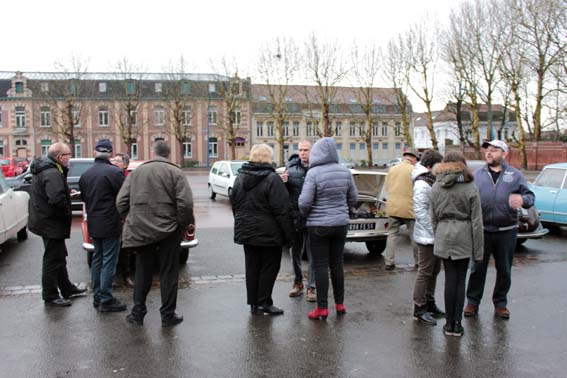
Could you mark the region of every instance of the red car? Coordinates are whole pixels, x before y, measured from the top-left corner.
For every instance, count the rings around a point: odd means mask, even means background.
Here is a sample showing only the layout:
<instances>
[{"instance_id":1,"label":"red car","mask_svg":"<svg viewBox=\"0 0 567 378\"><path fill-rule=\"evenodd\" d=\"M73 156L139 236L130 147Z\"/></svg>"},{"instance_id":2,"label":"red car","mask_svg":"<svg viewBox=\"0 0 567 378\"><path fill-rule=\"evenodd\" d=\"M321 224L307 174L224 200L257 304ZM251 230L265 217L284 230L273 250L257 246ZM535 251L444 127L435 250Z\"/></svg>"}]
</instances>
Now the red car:
<instances>
[{"instance_id":1,"label":"red car","mask_svg":"<svg viewBox=\"0 0 567 378\"><path fill-rule=\"evenodd\" d=\"M14 177L19 175L23 173L24 171L21 164L21 158L0 158L0 164L5 177Z\"/></svg>"}]
</instances>

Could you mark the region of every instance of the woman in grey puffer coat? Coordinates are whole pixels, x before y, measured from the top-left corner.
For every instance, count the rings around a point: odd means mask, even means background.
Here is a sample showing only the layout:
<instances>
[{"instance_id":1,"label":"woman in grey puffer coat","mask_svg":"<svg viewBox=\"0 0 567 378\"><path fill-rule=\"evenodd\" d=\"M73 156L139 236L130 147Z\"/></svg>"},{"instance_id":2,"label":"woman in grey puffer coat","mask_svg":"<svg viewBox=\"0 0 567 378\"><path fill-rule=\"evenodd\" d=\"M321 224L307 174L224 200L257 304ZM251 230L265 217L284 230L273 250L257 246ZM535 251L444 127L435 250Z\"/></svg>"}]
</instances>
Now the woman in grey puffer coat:
<instances>
[{"instance_id":1,"label":"woman in grey puffer coat","mask_svg":"<svg viewBox=\"0 0 567 378\"><path fill-rule=\"evenodd\" d=\"M306 220L316 282L317 307L308 316L312 319L325 319L328 315L328 272L330 268L336 310L338 314L347 313L344 304L344 286L343 253L349 219L349 207L356 204L358 195L350 170L338 164L338 156L335 142L333 138L322 138L313 145L310 155L310 168L306 176L299 200L299 211Z\"/></svg>"},{"instance_id":2,"label":"woman in grey puffer coat","mask_svg":"<svg viewBox=\"0 0 567 378\"><path fill-rule=\"evenodd\" d=\"M418 270L415 283L413 296L414 302L414 318L426 324L433 325L437 324L435 317L441 317L445 315L436 305L435 298L436 281L440 270L440 259L435 256L433 252L434 235L430 215L430 206L431 188L436 179L431 171L434 165L442 161L442 155L431 149L424 151L419 162L415 165L411 175L413 183L413 207L415 215L415 222L413 238L418 248L417 255Z\"/></svg>"},{"instance_id":3,"label":"woman in grey puffer coat","mask_svg":"<svg viewBox=\"0 0 567 378\"><path fill-rule=\"evenodd\" d=\"M464 331L461 324L465 295L465 281L470 258L482 261L483 255L484 236L479 190L473 182L473 175L467 167L465 157L460 152L448 152L445 157L442 164L435 165L433 172L436 176L436 183L432 186L431 201L431 220L435 234L434 247L434 254L442 259L445 271L445 290L446 324L443 328L445 334L451 336L462 336Z\"/></svg>"}]
</instances>

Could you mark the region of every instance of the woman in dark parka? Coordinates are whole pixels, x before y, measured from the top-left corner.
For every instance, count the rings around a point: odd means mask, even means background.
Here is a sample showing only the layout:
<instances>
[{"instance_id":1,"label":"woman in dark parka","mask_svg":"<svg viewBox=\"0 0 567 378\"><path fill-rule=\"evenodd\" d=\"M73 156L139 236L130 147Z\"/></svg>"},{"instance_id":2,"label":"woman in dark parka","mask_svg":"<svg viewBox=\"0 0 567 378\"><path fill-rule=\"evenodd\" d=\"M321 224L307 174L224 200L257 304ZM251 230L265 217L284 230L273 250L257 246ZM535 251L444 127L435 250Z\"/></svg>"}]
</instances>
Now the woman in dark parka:
<instances>
[{"instance_id":1,"label":"woman in dark parka","mask_svg":"<svg viewBox=\"0 0 567 378\"><path fill-rule=\"evenodd\" d=\"M284 314L282 310L273 305L272 296L273 287L280 267L283 246L289 246L293 242L294 236L293 220L291 216L289 196L285 185L272 167L273 149L265 144L257 144L250 150L250 163L245 163L240 170L230 196L235 221L234 232L234 242L243 245L245 254L245 271L248 303L251 307L251 313L257 315L277 315Z\"/></svg>"}]
</instances>

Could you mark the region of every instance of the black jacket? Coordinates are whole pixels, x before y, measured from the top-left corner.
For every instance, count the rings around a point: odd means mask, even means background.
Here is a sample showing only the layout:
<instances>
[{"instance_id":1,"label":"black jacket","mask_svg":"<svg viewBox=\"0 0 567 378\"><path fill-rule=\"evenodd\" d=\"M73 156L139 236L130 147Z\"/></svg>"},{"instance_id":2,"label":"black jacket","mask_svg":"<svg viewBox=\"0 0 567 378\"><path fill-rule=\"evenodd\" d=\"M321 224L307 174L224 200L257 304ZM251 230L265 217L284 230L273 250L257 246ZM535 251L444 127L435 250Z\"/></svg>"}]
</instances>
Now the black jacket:
<instances>
[{"instance_id":1,"label":"black jacket","mask_svg":"<svg viewBox=\"0 0 567 378\"><path fill-rule=\"evenodd\" d=\"M82 174L79 181L79 185L82 199L86 206L88 231L90 236L96 238L112 238L121 236L121 218L116 208L116 197L125 179L125 175L121 169L113 165L106 159L99 158L95 158L95 164Z\"/></svg>"},{"instance_id":2,"label":"black jacket","mask_svg":"<svg viewBox=\"0 0 567 378\"><path fill-rule=\"evenodd\" d=\"M298 201L304 182L304 180L308 170L308 167L304 167L301 160L297 154L293 154L288 160L288 181L286 185L290 198L292 208L297 214L298 210Z\"/></svg>"},{"instance_id":3,"label":"black jacket","mask_svg":"<svg viewBox=\"0 0 567 378\"><path fill-rule=\"evenodd\" d=\"M33 176L30 192L31 192L28 227L30 231L42 237L54 239L62 239L69 238L72 218L71 202L68 185L66 180L68 169L47 157L33 162L30 169Z\"/></svg>"},{"instance_id":4,"label":"black jacket","mask_svg":"<svg viewBox=\"0 0 567 378\"><path fill-rule=\"evenodd\" d=\"M286 246L292 244L294 237L294 231L292 218L289 209L290 203L287 191L283 183L271 165L258 163L245 163L242 167L236 180L230 198L235 219L234 234L234 242L240 244L263 246Z\"/></svg>"}]
</instances>

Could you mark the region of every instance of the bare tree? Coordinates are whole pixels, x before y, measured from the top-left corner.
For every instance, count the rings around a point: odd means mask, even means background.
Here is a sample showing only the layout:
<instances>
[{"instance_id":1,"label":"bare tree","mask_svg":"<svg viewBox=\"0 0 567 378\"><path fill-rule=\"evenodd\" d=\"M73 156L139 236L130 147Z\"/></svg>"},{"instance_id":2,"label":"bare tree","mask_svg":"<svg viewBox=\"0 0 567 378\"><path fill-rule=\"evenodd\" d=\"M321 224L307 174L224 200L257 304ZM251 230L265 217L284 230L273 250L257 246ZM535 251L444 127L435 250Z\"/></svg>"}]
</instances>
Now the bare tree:
<instances>
[{"instance_id":1,"label":"bare tree","mask_svg":"<svg viewBox=\"0 0 567 378\"><path fill-rule=\"evenodd\" d=\"M142 94L143 74L141 68L131 63L128 59L124 57L116 64L116 84L115 101L117 101L119 109L116 118L121 138L130 153L133 144L136 143L139 132L137 121L137 115L138 107L142 99Z\"/></svg>"},{"instance_id":2,"label":"bare tree","mask_svg":"<svg viewBox=\"0 0 567 378\"><path fill-rule=\"evenodd\" d=\"M371 166L373 162L372 137L373 126L377 119L379 99L375 97L376 93L375 86L382 68L381 51L374 46L367 46L361 52L356 44L354 45L352 53L353 64L352 75L356 86L355 91L355 95L363 113L364 113L366 126L361 136L363 137L366 144L368 163ZM411 137L408 141L408 145L412 145Z\"/></svg>"},{"instance_id":3,"label":"bare tree","mask_svg":"<svg viewBox=\"0 0 567 378\"><path fill-rule=\"evenodd\" d=\"M191 94L191 84L187 69L187 65L185 60L182 55L178 62L169 64L167 76L168 80L165 84L164 93L167 100L167 104L172 120L171 124L172 128L172 133L177 141L179 154L178 158L181 165L183 165L184 159L184 143L189 142L190 138L192 111L191 105L192 101Z\"/></svg>"},{"instance_id":4,"label":"bare tree","mask_svg":"<svg viewBox=\"0 0 567 378\"><path fill-rule=\"evenodd\" d=\"M271 116L275 121L276 131L276 137L279 147L279 166L285 165L284 158L285 129L284 125L288 122L290 114L292 111L290 100L292 87L290 85L293 81L299 69L300 63L300 57L298 48L293 40L285 37L279 37L264 46L260 52L258 65L258 69L260 76L266 87L269 104L268 109Z\"/></svg>"},{"instance_id":5,"label":"bare tree","mask_svg":"<svg viewBox=\"0 0 567 378\"><path fill-rule=\"evenodd\" d=\"M346 75L347 71L341 57L337 44L321 44L313 33L308 39L305 45L306 50L305 61L308 79L314 82L317 90L317 103L320 104L321 110L322 129L319 134L326 137L334 134L331 124L330 114L332 106L336 105L336 99L337 87ZM312 104L314 99L309 98L306 90L306 104Z\"/></svg>"},{"instance_id":6,"label":"bare tree","mask_svg":"<svg viewBox=\"0 0 567 378\"><path fill-rule=\"evenodd\" d=\"M388 41L387 49L382 60L383 62L383 74L387 82L391 85L395 92L395 100L401 114L402 122L402 126L404 135L409 147L413 146L413 139L410 128L410 113L411 111L407 94L409 90L409 79L411 67L407 53L404 47L404 42L401 35L394 39Z\"/></svg>"}]
</instances>

